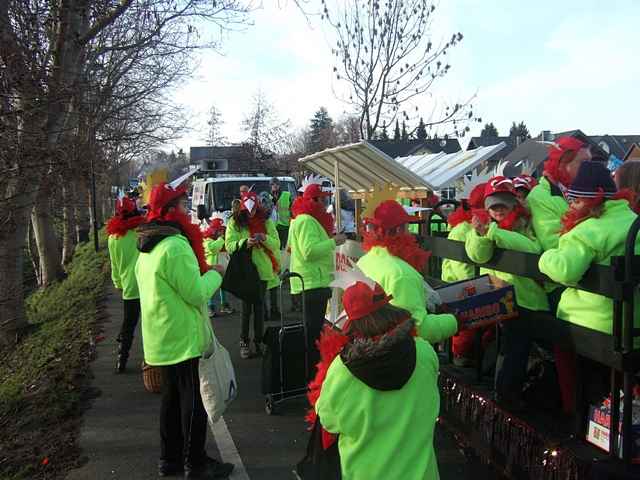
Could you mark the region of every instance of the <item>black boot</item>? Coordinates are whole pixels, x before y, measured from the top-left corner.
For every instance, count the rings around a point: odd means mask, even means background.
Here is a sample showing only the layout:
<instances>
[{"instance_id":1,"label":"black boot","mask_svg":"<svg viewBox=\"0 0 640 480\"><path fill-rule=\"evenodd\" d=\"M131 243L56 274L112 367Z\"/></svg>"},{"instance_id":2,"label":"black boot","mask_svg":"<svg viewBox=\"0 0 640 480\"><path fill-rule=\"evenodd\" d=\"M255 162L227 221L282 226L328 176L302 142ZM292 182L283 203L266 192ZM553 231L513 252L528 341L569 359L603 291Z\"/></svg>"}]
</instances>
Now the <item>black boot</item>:
<instances>
[{"instance_id":1,"label":"black boot","mask_svg":"<svg viewBox=\"0 0 640 480\"><path fill-rule=\"evenodd\" d=\"M127 333L122 333L118 336L117 341L119 342L118 351L118 355L116 367L116 373L120 374L125 372L129 356L130 349L134 339L125 334Z\"/></svg>"},{"instance_id":2,"label":"black boot","mask_svg":"<svg viewBox=\"0 0 640 480\"><path fill-rule=\"evenodd\" d=\"M126 349L121 341L118 348L118 357L116 367L116 373L120 374L125 372L128 359L129 355L128 349L124 350Z\"/></svg>"}]
</instances>

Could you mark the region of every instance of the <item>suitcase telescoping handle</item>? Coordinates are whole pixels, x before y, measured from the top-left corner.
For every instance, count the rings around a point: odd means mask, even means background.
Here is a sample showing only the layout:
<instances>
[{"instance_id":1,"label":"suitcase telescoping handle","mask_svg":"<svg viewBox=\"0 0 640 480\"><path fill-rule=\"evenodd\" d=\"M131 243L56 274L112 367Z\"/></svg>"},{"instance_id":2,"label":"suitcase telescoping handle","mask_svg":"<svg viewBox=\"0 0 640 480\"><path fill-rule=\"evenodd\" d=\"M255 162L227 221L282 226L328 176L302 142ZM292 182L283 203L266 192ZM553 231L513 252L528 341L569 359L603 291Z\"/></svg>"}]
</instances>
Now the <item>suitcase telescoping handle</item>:
<instances>
[{"instance_id":1,"label":"suitcase telescoping handle","mask_svg":"<svg viewBox=\"0 0 640 480\"><path fill-rule=\"evenodd\" d=\"M302 307L303 323L306 332L306 316L305 318L306 310L305 308L306 304L306 293L305 289L304 278L299 274L295 272L286 271L279 275L281 281L280 288L280 304L282 308L283 302L283 298L282 287L285 281L289 280L291 278L297 278L301 283L301 289ZM281 314L282 312L281 321L284 326L284 317L283 313L285 309L281 308Z\"/></svg>"}]
</instances>

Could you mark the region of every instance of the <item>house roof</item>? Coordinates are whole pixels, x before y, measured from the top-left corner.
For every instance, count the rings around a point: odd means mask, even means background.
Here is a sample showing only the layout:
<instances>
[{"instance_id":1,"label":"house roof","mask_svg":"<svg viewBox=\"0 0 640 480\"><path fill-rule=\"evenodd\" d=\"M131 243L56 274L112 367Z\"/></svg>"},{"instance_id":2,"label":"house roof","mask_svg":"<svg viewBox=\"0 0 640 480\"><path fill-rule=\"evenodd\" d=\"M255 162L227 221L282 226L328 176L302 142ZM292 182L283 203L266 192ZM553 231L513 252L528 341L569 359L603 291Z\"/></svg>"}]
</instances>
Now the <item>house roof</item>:
<instances>
[{"instance_id":1,"label":"house roof","mask_svg":"<svg viewBox=\"0 0 640 480\"><path fill-rule=\"evenodd\" d=\"M549 149L547 145L535 139L527 139L503 159L507 164L504 170L504 175L511 177L519 175L523 172L523 168L527 166L530 171L535 171L547 158Z\"/></svg>"},{"instance_id":2,"label":"house roof","mask_svg":"<svg viewBox=\"0 0 640 480\"><path fill-rule=\"evenodd\" d=\"M393 141L371 140L368 143L372 145L392 158L407 156L424 149L428 150L432 153L437 153L442 152L449 153L453 153L460 150L460 144L457 138L451 139L432 139L420 140L414 139L397 142Z\"/></svg>"},{"instance_id":3,"label":"house roof","mask_svg":"<svg viewBox=\"0 0 640 480\"><path fill-rule=\"evenodd\" d=\"M624 159L631 149L634 144L640 144L640 135L607 135L609 134L601 136L594 136L590 137L598 144L605 143L609 148L609 153L614 155L620 159Z\"/></svg>"},{"instance_id":4,"label":"house roof","mask_svg":"<svg viewBox=\"0 0 640 480\"><path fill-rule=\"evenodd\" d=\"M504 136L496 136L494 137L481 136L477 137L472 137L466 150L471 150L475 148L496 145L502 142L505 142L505 147L496 154L503 158L510 154L516 147L516 143L514 137Z\"/></svg>"},{"instance_id":5,"label":"house roof","mask_svg":"<svg viewBox=\"0 0 640 480\"><path fill-rule=\"evenodd\" d=\"M625 161L631 159L640 159L640 143L633 143L628 150L623 159L623 161Z\"/></svg>"}]
</instances>

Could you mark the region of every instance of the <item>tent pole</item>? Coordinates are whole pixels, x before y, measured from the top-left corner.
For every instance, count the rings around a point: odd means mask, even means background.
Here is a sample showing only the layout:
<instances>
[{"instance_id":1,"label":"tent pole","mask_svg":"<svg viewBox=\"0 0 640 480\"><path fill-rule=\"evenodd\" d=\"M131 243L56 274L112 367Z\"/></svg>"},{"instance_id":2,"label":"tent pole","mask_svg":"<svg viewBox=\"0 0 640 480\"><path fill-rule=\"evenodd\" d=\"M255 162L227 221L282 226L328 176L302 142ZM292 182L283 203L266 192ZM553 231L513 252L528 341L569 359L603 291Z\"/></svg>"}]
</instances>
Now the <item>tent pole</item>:
<instances>
[{"instance_id":1,"label":"tent pole","mask_svg":"<svg viewBox=\"0 0 640 480\"><path fill-rule=\"evenodd\" d=\"M337 233L342 233L341 206L340 189L340 175L339 162L338 158L334 158L334 183L335 191L334 195L335 203L336 227Z\"/></svg>"}]
</instances>

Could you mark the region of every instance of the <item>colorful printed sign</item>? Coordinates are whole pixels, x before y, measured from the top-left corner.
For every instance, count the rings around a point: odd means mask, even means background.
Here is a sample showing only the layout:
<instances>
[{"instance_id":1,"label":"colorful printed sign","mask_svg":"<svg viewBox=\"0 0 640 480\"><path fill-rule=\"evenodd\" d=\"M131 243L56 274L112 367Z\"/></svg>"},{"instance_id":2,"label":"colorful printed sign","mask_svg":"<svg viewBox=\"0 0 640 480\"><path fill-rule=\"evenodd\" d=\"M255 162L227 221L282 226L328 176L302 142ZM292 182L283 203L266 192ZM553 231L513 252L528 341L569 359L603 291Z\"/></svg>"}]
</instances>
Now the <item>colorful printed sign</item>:
<instances>
[{"instance_id":1,"label":"colorful printed sign","mask_svg":"<svg viewBox=\"0 0 640 480\"><path fill-rule=\"evenodd\" d=\"M518 317L518 313L514 287L510 285L503 287L497 287L493 285L488 274L474 279L455 283L436 290L450 313L454 314L464 325L466 329L472 330L492 325L499 321L511 320Z\"/></svg>"}]
</instances>

